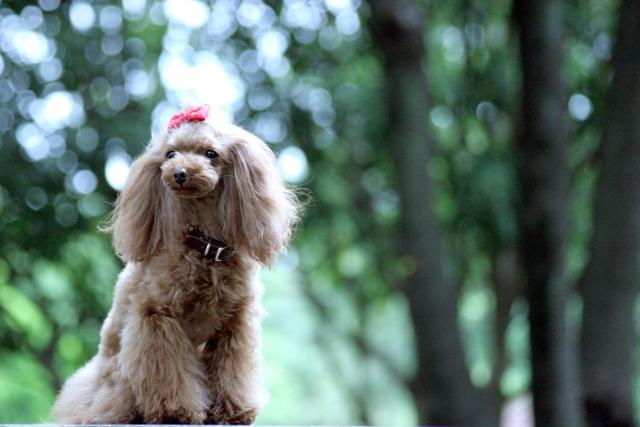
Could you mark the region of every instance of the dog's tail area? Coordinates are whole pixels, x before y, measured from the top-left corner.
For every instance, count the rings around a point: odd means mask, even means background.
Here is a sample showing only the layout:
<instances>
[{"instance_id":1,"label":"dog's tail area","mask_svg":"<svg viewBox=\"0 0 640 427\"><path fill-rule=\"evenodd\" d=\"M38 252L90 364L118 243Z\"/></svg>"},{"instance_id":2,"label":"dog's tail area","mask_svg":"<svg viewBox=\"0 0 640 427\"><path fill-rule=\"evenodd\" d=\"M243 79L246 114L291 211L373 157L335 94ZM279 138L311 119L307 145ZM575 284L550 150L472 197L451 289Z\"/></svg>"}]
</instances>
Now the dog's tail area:
<instances>
[{"instance_id":1,"label":"dog's tail area","mask_svg":"<svg viewBox=\"0 0 640 427\"><path fill-rule=\"evenodd\" d=\"M115 378L118 374L115 368L115 359L103 357L99 353L66 381L55 402L52 411L52 416L59 424L126 424L131 423L139 417L129 385L120 378Z\"/></svg>"},{"instance_id":2,"label":"dog's tail area","mask_svg":"<svg viewBox=\"0 0 640 427\"><path fill-rule=\"evenodd\" d=\"M98 384L98 356L95 356L66 381L55 402L52 411L53 418L58 422L65 424L77 424L85 422L86 416L94 398L96 389Z\"/></svg>"}]
</instances>

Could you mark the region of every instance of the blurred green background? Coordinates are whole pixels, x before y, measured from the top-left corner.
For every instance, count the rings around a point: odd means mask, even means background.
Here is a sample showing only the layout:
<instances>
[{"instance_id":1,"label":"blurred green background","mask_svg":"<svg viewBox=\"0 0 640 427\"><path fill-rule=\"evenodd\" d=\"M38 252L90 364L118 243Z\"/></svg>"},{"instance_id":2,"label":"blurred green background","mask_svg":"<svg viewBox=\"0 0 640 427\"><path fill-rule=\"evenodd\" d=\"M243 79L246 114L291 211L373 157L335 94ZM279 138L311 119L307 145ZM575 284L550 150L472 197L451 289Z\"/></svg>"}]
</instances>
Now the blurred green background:
<instances>
[{"instance_id":1,"label":"blurred green background","mask_svg":"<svg viewBox=\"0 0 640 427\"><path fill-rule=\"evenodd\" d=\"M0 423L45 422L56 392L66 377L96 353L99 327L110 306L115 278L122 266L114 256L108 236L97 231L122 186L132 159L181 106L210 102L214 116L233 121L262 137L275 150L282 175L293 185L308 189L313 196L291 247L263 277L266 284L264 332L265 377L272 400L257 420L262 424L340 424L411 425L431 421L421 399L418 353L416 331L420 326L403 286L422 261L405 254L408 243L400 237L402 210L393 154L405 142L390 135L385 58L373 31L375 10L362 0L238 0L2 1L0 8ZM467 377L474 390L490 391L498 400L496 415L504 406L503 425L531 425L529 326L518 249L518 166L513 151L521 129L521 73L517 34L510 0L414 1L405 12L419 21L428 56L417 58L427 77L429 98L423 120L433 141L426 169L434 187L431 206L442 242L442 268L456 295L454 324L444 321L437 327L454 342L461 338ZM589 256L599 149L619 4L614 0L572 0L561 3L566 10L562 66L557 68L567 87L561 95L570 135L567 155L571 192L567 200L566 274L568 282L578 282ZM568 321L579 325L582 304L578 294L567 301Z\"/></svg>"}]
</instances>

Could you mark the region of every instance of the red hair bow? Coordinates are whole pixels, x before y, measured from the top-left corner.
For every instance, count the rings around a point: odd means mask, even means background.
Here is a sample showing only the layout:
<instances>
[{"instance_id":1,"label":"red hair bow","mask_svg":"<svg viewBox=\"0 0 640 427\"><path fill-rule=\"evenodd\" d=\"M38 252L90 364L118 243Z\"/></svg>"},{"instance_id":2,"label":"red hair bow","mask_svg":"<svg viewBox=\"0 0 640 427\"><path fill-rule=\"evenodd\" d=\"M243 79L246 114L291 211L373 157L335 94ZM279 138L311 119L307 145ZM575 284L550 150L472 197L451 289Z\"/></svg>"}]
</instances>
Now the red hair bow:
<instances>
[{"instance_id":1,"label":"red hair bow","mask_svg":"<svg viewBox=\"0 0 640 427\"><path fill-rule=\"evenodd\" d=\"M206 120L208 116L209 112L209 105L205 104L205 105L194 107L174 115L170 119L167 129L169 131L178 127L185 122L194 122L198 121L201 122Z\"/></svg>"}]
</instances>

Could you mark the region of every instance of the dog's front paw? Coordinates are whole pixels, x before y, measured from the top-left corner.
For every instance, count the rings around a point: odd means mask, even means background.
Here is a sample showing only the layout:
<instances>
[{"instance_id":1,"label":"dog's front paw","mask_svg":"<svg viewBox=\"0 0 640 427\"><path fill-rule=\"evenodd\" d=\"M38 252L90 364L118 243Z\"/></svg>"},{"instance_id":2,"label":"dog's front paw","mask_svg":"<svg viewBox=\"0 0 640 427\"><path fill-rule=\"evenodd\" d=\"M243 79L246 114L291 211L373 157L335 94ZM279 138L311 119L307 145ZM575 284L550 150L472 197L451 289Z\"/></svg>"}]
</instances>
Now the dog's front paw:
<instances>
[{"instance_id":1,"label":"dog's front paw","mask_svg":"<svg viewBox=\"0 0 640 427\"><path fill-rule=\"evenodd\" d=\"M206 405L195 405L193 401L185 401L181 402L175 399L163 398L151 403L157 404L147 406L144 411L143 420L144 424L203 424L207 416Z\"/></svg>"},{"instance_id":2,"label":"dog's front paw","mask_svg":"<svg viewBox=\"0 0 640 427\"><path fill-rule=\"evenodd\" d=\"M207 411L207 416L204 422L205 424L228 425L248 425L253 424L258 412L256 408L243 408L229 400L217 402Z\"/></svg>"},{"instance_id":3,"label":"dog's front paw","mask_svg":"<svg viewBox=\"0 0 640 427\"><path fill-rule=\"evenodd\" d=\"M149 424L203 424L207 416L206 411L190 411L183 408L180 408L175 410L165 410L159 413L154 414L150 414L144 417L144 423Z\"/></svg>"},{"instance_id":4,"label":"dog's front paw","mask_svg":"<svg viewBox=\"0 0 640 427\"><path fill-rule=\"evenodd\" d=\"M203 424L206 418L206 411L194 412L190 412L186 410L181 409L172 413L168 413L163 416L162 421L158 424Z\"/></svg>"}]
</instances>

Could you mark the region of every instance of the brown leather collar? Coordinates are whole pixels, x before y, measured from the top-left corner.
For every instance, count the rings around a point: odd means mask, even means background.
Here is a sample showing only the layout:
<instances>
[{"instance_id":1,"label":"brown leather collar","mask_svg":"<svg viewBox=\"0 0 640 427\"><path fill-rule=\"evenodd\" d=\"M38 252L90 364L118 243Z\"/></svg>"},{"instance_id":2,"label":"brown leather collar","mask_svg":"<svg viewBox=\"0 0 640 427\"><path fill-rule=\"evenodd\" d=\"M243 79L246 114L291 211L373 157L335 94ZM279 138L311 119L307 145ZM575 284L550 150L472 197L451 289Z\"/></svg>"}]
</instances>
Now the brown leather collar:
<instances>
[{"instance_id":1,"label":"brown leather collar","mask_svg":"<svg viewBox=\"0 0 640 427\"><path fill-rule=\"evenodd\" d=\"M214 259L214 261L227 261L231 259L235 252L233 248L229 247L223 242L209 237L197 228L193 226L189 226L185 238L185 244L193 249L197 250L203 257Z\"/></svg>"}]
</instances>

